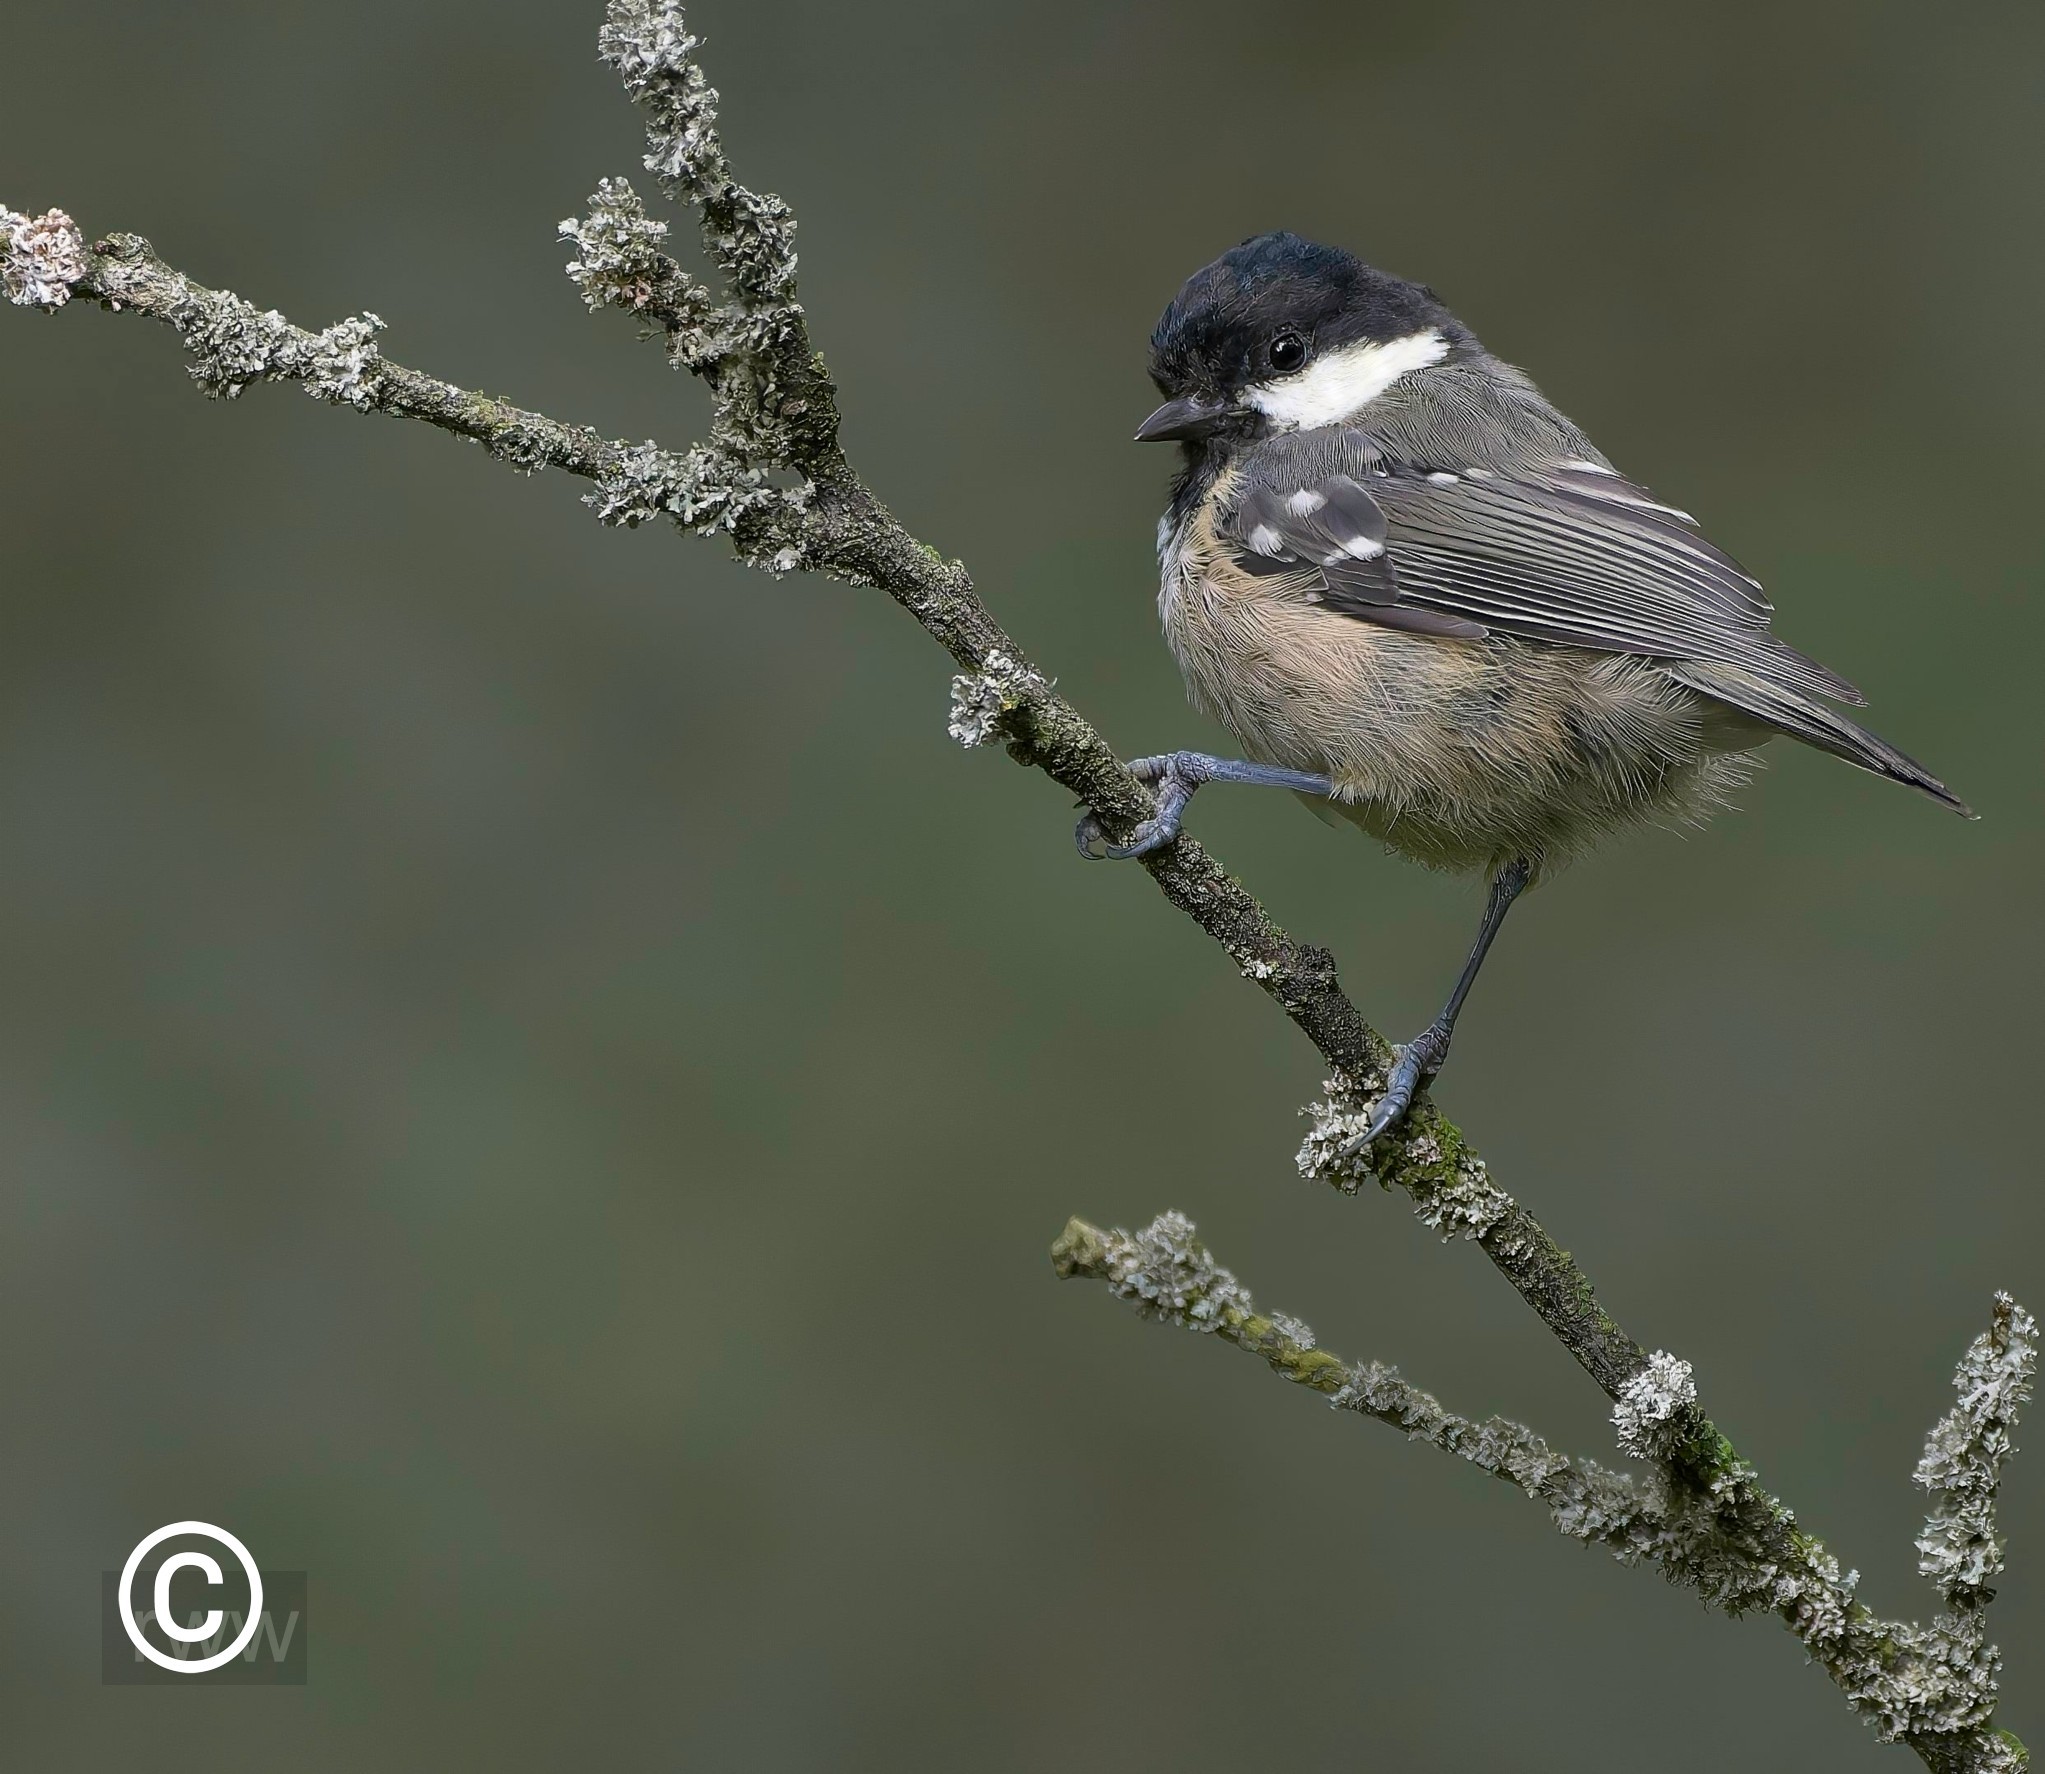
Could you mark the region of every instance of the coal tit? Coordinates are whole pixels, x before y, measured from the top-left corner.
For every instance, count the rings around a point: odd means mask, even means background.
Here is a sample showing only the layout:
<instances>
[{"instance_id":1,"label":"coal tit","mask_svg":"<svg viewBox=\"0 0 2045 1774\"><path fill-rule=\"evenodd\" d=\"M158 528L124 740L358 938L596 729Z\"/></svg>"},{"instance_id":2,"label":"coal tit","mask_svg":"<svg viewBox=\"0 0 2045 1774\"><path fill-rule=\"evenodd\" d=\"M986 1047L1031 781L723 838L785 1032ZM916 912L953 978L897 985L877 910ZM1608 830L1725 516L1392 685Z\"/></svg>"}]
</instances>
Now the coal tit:
<instances>
[{"instance_id":1,"label":"coal tit","mask_svg":"<svg viewBox=\"0 0 2045 1774\"><path fill-rule=\"evenodd\" d=\"M1189 278L1156 325L1150 372L1165 400L1135 435L1182 445L1181 471L1159 533L1161 622L1195 705L1234 734L1244 759L1176 751L1131 765L1157 792L1157 813L1107 856L1139 856L1175 840L1186 800L1205 781L1282 786L1430 866L1488 871L1491 891L1475 945L1440 1016L1401 1050L1364 1142L1393 1127L1446 1057L1457 1014L1508 907L1542 873L1617 827L1707 814L1749 773L1753 748L1783 733L1968 812L1925 768L1838 710L1865 701L1852 684L1776 637L1762 586L1701 535L1694 519L1623 476L1522 372L1492 356L1429 288L1374 269L1347 252L1281 232L1250 239ZM1102 831L1090 815L1077 832L1082 853L1095 855Z\"/></svg>"}]
</instances>

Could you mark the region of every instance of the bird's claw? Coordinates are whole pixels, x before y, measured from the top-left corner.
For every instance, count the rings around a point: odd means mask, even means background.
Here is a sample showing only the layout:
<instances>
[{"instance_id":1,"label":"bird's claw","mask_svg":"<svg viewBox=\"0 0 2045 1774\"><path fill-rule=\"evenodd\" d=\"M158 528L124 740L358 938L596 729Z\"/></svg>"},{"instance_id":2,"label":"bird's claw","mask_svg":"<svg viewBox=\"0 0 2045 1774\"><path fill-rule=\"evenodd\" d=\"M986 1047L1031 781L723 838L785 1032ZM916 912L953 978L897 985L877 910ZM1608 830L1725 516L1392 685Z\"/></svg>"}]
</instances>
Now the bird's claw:
<instances>
[{"instance_id":1,"label":"bird's claw","mask_svg":"<svg viewBox=\"0 0 2045 1774\"><path fill-rule=\"evenodd\" d=\"M1080 855L1089 860L1127 860L1145 856L1174 842L1180 834L1184 806L1204 778L1181 766L1177 753L1131 760L1127 767L1140 782L1158 785L1156 814L1136 825L1127 844L1105 843L1106 834L1097 813L1089 810L1078 823L1073 836Z\"/></svg>"},{"instance_id":2,"label":"bird's claw","mask_svg":"<svg viewBox=\"0 0 2045 1774\"><path fill-rule=\"evenodd\" d=\"M1105 834L1097 815L1090 812L1078 822L1074 836L1079 854L1089 860L1126 860L1144 856L1173 842L1179 834L1179 823L1175 818L1168 823L1160 818L1147 819L1136 825L1127 844L1104 843Z\"/></svg>"},{"instance_id":3,"label":"bird's claw","mask_svg":"<svg viewBox=\"0 0 2045 1774\"><path fill-rule=\"evenodd\" d=\"M1179 822L1176 817L1169 819L1158 817L1143 821L1134 829L1129 844L1108 846L1105 852L1106 858L1112 860L1128 860L1146 855L1175 841L1179 835Z\"/></svg>"},{"instance_id":4,"label":"bird's claw","mask_svg":"<svg viewBox=\"0 0 2045 1774\"><path fill-rule=\"evenodd\" d=\"M1365 1130L1344 1142L1340 1155L1345 1159L1356 1158L1405 1119L1419 1090L1439 1071L1447 1056L1448 1038L1437 1025L1431 1025L1411 1042L1397 1049L1395 1061Z\"/></svg>"}]
</instances>

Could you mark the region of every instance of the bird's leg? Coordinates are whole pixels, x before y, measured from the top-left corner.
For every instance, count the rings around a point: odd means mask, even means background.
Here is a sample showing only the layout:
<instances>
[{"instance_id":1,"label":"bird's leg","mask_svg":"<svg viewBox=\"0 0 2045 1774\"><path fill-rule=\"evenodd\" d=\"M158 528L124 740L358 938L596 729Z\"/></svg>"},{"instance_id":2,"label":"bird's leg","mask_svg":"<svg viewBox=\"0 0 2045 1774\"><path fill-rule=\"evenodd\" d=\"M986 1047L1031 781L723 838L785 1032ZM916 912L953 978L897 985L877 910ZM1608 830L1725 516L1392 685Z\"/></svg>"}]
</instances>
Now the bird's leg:
<instances>
[{"instance_id":1,"label":"bird's leg","mask_svg":"<svg viewBox=\"0 0 2045 1774\"><path fill-rule=\"evenodd\" d=\"M1405 1118L1416 1091L1439 1071L1448 1054L1456 1018L1508 910L1529 880L1532 869L1526 859L1515 859L1502 868L1492 881L1483 917L1473 947L1443 1010L1415 1039L1400 1049L1383 1094L1364 1133L1346 1143L1343 1156L1353 1156Z\"/></svg>"},{"instance_id":2,"label":"bird's leg","mask_svg":"<svg viewBox=\"0 0 2045 1774\"><path fill-rule=\"evenodd\" d=\"M1333 794L1334 786L1329 776L1184 751L1131 760L1128 767L1139 780L1156 786L1157 813L1137 826L1126 845L1107 845L1104 851L1094 848L1105 837L1097 815L1089 811L1075 829L1075 841L1081 855L1091 860L1138 858L1173 842L1179 835L1184 808L1199 785L1213 781L1285 788L1298 793L1325 796Z\"/></svg>"}]
</instances>

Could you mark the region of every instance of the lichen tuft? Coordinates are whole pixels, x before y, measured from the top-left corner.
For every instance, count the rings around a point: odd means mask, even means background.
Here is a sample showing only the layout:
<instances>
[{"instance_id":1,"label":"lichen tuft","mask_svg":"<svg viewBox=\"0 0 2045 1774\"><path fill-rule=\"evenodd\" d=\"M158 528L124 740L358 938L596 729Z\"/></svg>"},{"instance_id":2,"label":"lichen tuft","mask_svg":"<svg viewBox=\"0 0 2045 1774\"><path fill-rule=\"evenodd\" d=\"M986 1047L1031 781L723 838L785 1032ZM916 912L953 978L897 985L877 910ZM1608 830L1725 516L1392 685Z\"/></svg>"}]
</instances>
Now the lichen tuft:
<instances>
[{"instance_id":1,"label":"lichen tuft","mask_svg":"<svg viewBox=\"0 0 2045 1774\"><path fill-rule=\"evenodd\" d=\"M1000 650L989 652L978 672L955 675L952 679L946 732L963 747L972 748L986 743L996 735L1006 719L1035 693L1049 687L1040 674Z\"/></svg>"},{"instance_id":2,"label":"lichen tuft","mask_svg":"<svg viewBox=\"0 0 2045 1774\"><path fill-rule=\"evenodd\" d=\"M1665 1460L1671 1457L1687 1438L1691 1428L1686 1415L1698 1398L1691 1364L1663 1351L1654 1351L1641 1369L1624 1382L1611 1416L1621 1448L1637 1457Z\"/></svg>"},{"instance_id":3,"label":"lichen tuft","mask_svg":"<svg viewBox=\"0 0 2045 1774\"><path fill-rule=\"evenodd\" d=\"M0 241L4 241L4 257L0 257L0 289L13 305L39 307L53 311L70 301L74 286L86 276L88 268L87 246L81 229L64 210L53 208L32 219L0 205Z\"/></svg>"},{"instance_id":4,"label":"lichen tuft","mask_svg":"<svg viewBox=\"0 0 2045 1774\"><path fill-rule=\"evenodd\" d=\"M1383 1074L1376 1073L1358 1080L1339 1073L1323 1082L1323 1095L1300 1112L1313 1123L1295 1156L1296 1167L1305 1179L1325 1181L1342 1193L1355 1194L1367 1183L1381 1181L1371 1162L1375 1154L1363 1141L1373 1109L1384 1088Z\"/></svg>"},{"instance_id":5,"label":"lichen tuft","mask_svg":"<svg viewBox=\"0 0 2045 1774\"><path fill-rule=\"evenodd\" d=\"M2013 1435L2018 1413L2030 1397L2037 1364L2038 1327L2034 1318L2003 1291L1994 1296L1990 1328L1969 1346L1955 1372L1956 1407L1933 1426L1913 1476L1917 1484L1932 1492L1935 1500L1916 1543L1920 1573L1934 1581L1953 1607L1977 1607L1993 1596L1988 1583L2004 1569L2005 1553L1993 1514L2002 1467L2015 1450Z\"/></svg>"}]
</instances>

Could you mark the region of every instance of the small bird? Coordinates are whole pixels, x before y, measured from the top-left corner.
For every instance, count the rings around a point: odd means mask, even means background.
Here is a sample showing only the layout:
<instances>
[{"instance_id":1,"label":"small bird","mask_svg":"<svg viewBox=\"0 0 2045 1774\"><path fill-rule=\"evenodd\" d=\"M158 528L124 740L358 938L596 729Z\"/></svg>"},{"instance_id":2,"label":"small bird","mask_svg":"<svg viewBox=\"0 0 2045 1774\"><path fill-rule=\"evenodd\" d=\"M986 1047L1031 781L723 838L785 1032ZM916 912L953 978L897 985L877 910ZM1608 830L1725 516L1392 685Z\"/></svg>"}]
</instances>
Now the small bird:
<instances>
[{"instance_id":1,"label":"small bird","mask_svg":"<svg viewBox=\"0 0 2045 1774\"><path fill-rule=\"evenodd\" d=\"M1400 1051L1360 1147L1395 1126L1446 1058L1457 1016L1509 906L1531 883L1608 832L1637 822L1702 819L1752 770L1754 747L1784 733L1973 815L1926 769L1833 707L1866 701L1850 682L1776 638L1761 585L1700 534L1694 519L1623 476L1520 370L1493 357L1428 287L1375 269L1345 251L1278 231L1248 240L1190 277L1151 336L1150 374L1166 400L1136 431L1137 441L1179 441L1183 462L1159 533L1161 622L1195 706L1235 735L1243 760L1181 750L1130 764L1155 790L1158 808L1110 858L1138 857L1175 841L1187 801L1203 782L1282 786L1419 861L1444 870L1487 870L1491 886L1476 940L1441 1014ZM1075 833L1082 854L1096 857L1103 830L1090 814Z\"/></svg>"}]
</instances>

